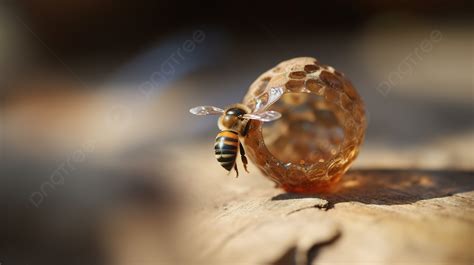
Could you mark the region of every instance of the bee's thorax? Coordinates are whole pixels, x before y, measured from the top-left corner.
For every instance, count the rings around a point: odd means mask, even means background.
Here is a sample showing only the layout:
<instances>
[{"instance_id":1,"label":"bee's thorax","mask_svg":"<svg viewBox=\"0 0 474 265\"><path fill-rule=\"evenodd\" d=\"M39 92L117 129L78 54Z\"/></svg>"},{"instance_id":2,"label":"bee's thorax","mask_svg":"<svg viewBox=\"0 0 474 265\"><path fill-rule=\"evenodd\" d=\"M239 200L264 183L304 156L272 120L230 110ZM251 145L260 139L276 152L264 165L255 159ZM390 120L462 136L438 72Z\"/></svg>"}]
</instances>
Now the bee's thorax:
<instances>
[{"instance_id":1,"label":"bee's thorax","mask_svg":"<svg viewBox=\"0 0 474 265\"><path fill-rule=\"evenodd\" d=\"M247 112L244 108L237 106L233 106L226 109L226 110L221 116L218 121L218 125L221 130L233 130L239 132L242 130L243 126L246 122L246 120L242 118L243 115L247 113Z\"/></svg>"}]
</instances>

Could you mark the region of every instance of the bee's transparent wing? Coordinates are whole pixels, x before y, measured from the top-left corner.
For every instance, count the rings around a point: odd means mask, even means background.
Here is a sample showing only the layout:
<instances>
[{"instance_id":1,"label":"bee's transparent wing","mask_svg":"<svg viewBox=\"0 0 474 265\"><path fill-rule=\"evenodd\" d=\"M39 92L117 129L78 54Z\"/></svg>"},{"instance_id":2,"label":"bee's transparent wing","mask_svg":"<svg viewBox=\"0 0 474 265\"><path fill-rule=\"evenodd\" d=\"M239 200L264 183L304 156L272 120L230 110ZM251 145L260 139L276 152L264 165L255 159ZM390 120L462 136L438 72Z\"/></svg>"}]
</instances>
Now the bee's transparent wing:
<instances>
[{"instance_id":1,"label":"bee's transparent wing","mask_svg":"<svg viewBox=\"0 0 474 265\"><path fill-rule=\"evenodd\" d=\"M244 113L243 118L257 120L264 122L269 122L278 119L282 116L281 113L280 113L276 111L264 111L266 112L256 113L245 114Z\"/></svg>"},{"instance_id":2,"label":"bee's transparent wing","mask_svg":"<svg viewBox=\"0 0 474 265\"><path fill-rule=\"evenodd\" d=\"M195 115L218 115L223 113L225 111L222 109L217 107L211 106L199 106L192 108L188 111L191 111L189 112Z\"/></svg>"},{"instance_id":3,"label":"bee's transparent wing","mask_svg":"<svg viewBox=\"0 0 474 265\"><path fill-rule=\"evenodd\" d=\"M281 87L271 87L266 90L266 91L259 95L257 97L256 107L255 108L254 113L259 113L263 111L267 106L269 106L275 102L283 95L284 91L285 90Z\"/></svg>"}]
</instances>

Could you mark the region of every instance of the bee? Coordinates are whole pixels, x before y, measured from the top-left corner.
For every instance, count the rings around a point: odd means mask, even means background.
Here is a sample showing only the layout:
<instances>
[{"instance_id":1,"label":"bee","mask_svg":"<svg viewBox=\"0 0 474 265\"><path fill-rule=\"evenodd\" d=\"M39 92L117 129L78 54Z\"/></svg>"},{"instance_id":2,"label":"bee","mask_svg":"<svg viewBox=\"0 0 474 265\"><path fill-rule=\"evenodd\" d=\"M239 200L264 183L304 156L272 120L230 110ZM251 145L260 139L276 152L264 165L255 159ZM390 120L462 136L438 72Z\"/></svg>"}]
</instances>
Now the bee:
<instances>
[{"instance_id":1,"label":"bee","mask_svg":"<svg viewBox=\"0 0 474 265\"><path fill-rule=\"evenodd\" d=\"M224 109L212 106L200 106L192 108L188 111L195 115L220 115L218 122L218 126L221 131L217 134L214 146L215 156L220 165L229 172L234 168L237 178L239 175L236 161L239 153L240 153L242 163L246 172L248 172L247 167L248 161L245 154L245 151L239 137L245 137L248 131L252 120L257 120L263 122L269 122L281 118L281 113L274 111L265 111L266 107L275 102L283 93L283 88L273 88L269 90L265 103L261 101L256 103L255 110L252 112L248 106L239 103L232 105Z\"/></svg>"}]
</instances>

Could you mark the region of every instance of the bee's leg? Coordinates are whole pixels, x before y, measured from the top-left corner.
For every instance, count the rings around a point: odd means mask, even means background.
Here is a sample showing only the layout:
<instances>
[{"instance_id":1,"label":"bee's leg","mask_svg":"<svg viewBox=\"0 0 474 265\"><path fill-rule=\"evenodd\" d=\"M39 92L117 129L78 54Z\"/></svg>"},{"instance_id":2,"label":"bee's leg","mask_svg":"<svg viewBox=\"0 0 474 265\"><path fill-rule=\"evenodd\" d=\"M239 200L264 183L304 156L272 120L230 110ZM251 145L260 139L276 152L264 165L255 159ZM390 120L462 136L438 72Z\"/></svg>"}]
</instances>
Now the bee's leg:
<instances>
[{"instance_id":1,"label":"bee's leg","mask_svg":"<svg viewBox=\"0 0 474 265\"><path fill-rule=\"evenodd\" d=\"M238 178L239 174L237 166L237 165L236 161L234 164L234 168L236 172L236 178Z\"/></svg>"},{"instance_id":2,"label":"bee's leg","mask_svg":"<svg viewBox=\"0 0 474 265\"><path fill-rule=\"evenodd\" d=\"M241 158L244 168L247 173L249 173L248 169L247 168L248 161L245 154L245 151L241 142L239 142L240 148L240 152Z\"/></svg>"},{"instance_id":3,"label":"bee's leg","mask_svg":"<svg viewBox=\"0 0 474 265\"><path fill-rule=\"evenodd\" d=\"M244 128L243 133L242 131L242 135L244 138L247 134L250 126L250 124L252 120L248 120L245 127Z\"/></svg>"}]
</instances>

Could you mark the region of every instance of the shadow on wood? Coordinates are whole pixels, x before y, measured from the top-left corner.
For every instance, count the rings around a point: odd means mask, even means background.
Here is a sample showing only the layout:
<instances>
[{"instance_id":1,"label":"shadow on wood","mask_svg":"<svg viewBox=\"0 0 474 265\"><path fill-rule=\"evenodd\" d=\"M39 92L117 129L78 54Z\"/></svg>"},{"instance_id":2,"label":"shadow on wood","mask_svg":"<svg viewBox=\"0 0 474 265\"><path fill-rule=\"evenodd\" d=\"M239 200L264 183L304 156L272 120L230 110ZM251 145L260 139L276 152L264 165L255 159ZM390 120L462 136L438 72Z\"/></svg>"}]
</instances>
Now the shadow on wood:
<instances>
[{"instance_id":1,"label":"shadow on wood","mask_svg":"<svg viewBox=\"0 0 474 265\"><path fill-rule=\"evenodd\" d=\"M272 198L272 200L281 200L314 197L326 199L333 205L340 202L359 202L367 204L392 205L413 203L420 200L450 196L455 194L474 190L474 172L470 171L448 170L430 170L390 169L362 169L348 172L343 178L338 188L334 193L308 195L302 194L282 193Z\"/></svg>"}]
</instances>

